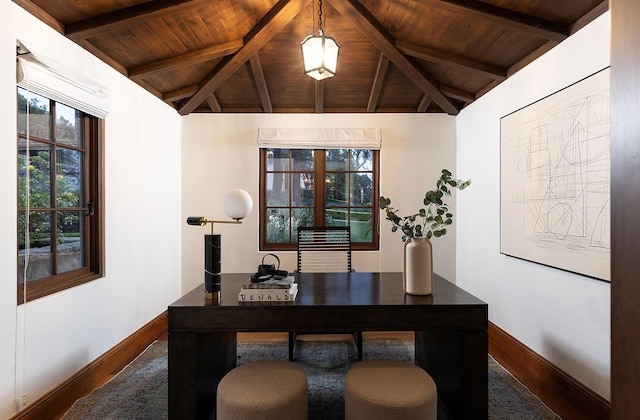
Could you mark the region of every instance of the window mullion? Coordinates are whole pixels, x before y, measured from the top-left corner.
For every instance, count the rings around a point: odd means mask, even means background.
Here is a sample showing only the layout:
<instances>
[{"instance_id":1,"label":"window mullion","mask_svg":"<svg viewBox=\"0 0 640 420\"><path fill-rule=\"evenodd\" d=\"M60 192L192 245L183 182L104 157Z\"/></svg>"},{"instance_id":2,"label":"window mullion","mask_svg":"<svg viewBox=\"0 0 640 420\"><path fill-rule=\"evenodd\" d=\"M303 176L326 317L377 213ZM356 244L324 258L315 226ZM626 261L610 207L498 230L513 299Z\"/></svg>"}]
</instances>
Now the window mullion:
<instances>
[{"instance_id":1,"label":"window mullion","mask_svg":"<svg viewBox=\"0 0 640 420\"><path fill-rule=\"evenodd\" d=\"M294 166L293 149L289 149L289 162L287 167L288 175L288 179L289 179L287 188L289 197L288 206L289 215L288 232L289 241L292 242L294 241L293 229L294 227L292 222L293 220L293 214L294 210L293 205L294 202L293 195L294 188L293 187L294 179L298 178L296 177L294 171Z\"/></svg>"},{"instance_id":2,"label":"window mullion","mask_svg":"<svg viewBox=\"0 0 640 420\"><path fill-rule=\"evenodd\" d=\"M82 196L83 200L79 204L84 215L83 220L83 228L81 234L85 244L84 251L85 265L92 268L93 260L91 252L95 247L91 240L92 236L92 231L91 227L95 213L90 215L89 203L95 203L96 201L90 192L93 190L97 191L97 186L94 186L95 181L89 171L89 167L98 167L97 163L89 164L93 161L92 156L93 149L87 138L91 135L97 136L97 131L93 131L93 120L88 118L83 118L82 125L82 147L84 150L82 161L82 177L83 181L82 190Z\"/></svg>"},{"instance_id":3,"label":"window mullion","mask_svg":"<svg viewBox=\"0 0 640 420\"><path fill-rule=\"evenodd\" d=\"M325 183L326 175L326 150L314 150L315 183L314 218L316 226L324 226L326 221L326 181Z\"/></svg>"},{"instance_id":4,"label":"window mullion","mask_svg":"<svg viewBox=\"0 0 640 420\"><path fill-rule=\"evenodd\" d=\"M58 240L57 236L58 220L58 204L56 199L58 190L57 183L57 174L58 170L57 166L58 158L58 151L56 133L56 101L50 101L51 119L50 118L51 130L51 137L52 145L50 171L50 204L51 210L50 245L52 268L52 274L54 275L58 274L58 269L57 246Z\"/></svg>"},{"instance_id":5,"label":"window mullion","mask_svg":"<svg viewBox=\"0 0 640 420\"><path fill-rule=\"evenodd\" d=\"M347 156L348 163L345 178L346 176L346 182L347 186L346 193L346 198L347 202L346 205L346 221L347 225L350 225L351 218L352 204L353 203L352 196L352 176L354 173L350 163L351 162L350 155L350 150L348 150Z\"/></svg>"}]
</instances>

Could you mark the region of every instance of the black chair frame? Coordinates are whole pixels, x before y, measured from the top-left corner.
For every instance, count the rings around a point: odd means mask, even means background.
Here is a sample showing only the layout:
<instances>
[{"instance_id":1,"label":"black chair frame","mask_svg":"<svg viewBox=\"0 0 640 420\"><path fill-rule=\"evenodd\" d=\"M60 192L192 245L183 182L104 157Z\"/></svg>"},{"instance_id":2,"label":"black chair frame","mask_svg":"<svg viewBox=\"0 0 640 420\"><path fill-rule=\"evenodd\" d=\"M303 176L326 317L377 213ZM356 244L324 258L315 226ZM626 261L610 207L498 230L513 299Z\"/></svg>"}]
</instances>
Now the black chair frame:
<instances>
[{"instance_id":1,"label":"black chair frame","mask_svg":"<svg viewBox=\"0 0 640 420\"><path fill-rule=\"evenodd\" d=\"M298 227L297 260L297 272L309 272L318 270L340 272L352 272L350 226L316 226L312 227ZM357 349L358 360L362 360L362 331L352 332ZM294 351L297 335L303 333L289 332L289 360L294 361ZM344 264L336 269L336 263ZM308 260L310 267L305 264Z\"/></svg>"}]
</instances>

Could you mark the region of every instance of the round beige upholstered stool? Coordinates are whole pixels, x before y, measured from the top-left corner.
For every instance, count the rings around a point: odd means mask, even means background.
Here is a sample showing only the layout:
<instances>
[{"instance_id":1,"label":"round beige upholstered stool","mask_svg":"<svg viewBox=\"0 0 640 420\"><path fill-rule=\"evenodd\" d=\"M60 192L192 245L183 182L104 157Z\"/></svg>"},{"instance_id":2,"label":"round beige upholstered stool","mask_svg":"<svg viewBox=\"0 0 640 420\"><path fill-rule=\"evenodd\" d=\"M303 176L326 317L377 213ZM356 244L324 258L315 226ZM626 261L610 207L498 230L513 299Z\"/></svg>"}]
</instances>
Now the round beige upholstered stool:
<instances>
[{"instance_id":1,"label":"round beige upholstered stool","mask_svg":"<svg viewBox=\"0 0 640 420\"><path fill-rule=\"evenodd\" d=\"M218 420L249 420L253 419L270 420L308 419L308 397L307 378L304 371L291 362L285 361L255 361L238 366L226 374L219 383L217 390L217 407L216 415Z\"/></svg>"},{"instance_id":2,"label":"round beige upholstered stool","mask_svg":"<svg viewBox=\"0 0 640 420\"><path fill-rule=\"evenodd\" d=\"M374 420L396 420L400 419L415 420L435 420L437 416L437 393L436 386L432 378L421 368L413 364L394 360L378 359L373 359L358 363L347 372L345 379L345 420L355 420L359 419Z\"/></svg>"}]
</instances>

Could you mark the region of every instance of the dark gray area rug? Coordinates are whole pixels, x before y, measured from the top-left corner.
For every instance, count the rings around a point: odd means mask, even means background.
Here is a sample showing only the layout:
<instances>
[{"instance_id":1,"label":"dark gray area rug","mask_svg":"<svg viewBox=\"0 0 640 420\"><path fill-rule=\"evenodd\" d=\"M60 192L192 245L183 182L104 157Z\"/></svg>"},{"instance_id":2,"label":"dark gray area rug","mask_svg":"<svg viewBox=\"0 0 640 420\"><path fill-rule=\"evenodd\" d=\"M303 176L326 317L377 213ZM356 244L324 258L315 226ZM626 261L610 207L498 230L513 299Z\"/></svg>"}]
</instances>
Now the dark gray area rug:
<instances>
[{"instance_id":1,"label":"dark gray area rug","mask_svg":"<svg viewBox=\"0 0 640 420\"><path fill-rule=\"evenodd\" d=\"M137 358L110 381L87 396L78 400L64 416L63 420L111 419L115 420L146 419L167 419L167 342L155 342ZM357 363L355 346L350 342L303 341L296 344L296 362L307 374L309 386L309 420L344 419L343 379L348 369ZM489 355L489 419L532 420L561 419ZM407 340L372 339L364 341L363 354L365 359L387 358L414 362L414 342ZM288 356L287 342L256 341L238 342L238 364L260 359L287 360ZM439 409L438 420L447 420L446 414Z\"/></svg>"}]
</instances>

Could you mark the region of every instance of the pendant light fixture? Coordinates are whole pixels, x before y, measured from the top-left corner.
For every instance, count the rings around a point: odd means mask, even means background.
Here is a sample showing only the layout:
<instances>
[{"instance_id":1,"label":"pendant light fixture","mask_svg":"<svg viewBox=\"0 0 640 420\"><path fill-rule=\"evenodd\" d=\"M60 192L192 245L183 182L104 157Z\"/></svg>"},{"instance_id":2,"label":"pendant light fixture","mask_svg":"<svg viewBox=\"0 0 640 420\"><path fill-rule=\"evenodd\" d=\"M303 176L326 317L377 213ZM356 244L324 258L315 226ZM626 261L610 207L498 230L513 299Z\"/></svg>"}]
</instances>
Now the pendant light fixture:
<instances>
[{"instance_id":1,"label":"pendant light fixture","mask_svg":"<svg viewBox=\"0 0 640 420\"><path fill-rule=\"evenodd\" d=\"M318 0L318 35L308 35L301 43L302 54L305 74L317 80L321 80L335 76L337 67L337 61L339 46L333 38L324 35L322 17L322 0Z\"/></svg>"}]
</instances>

